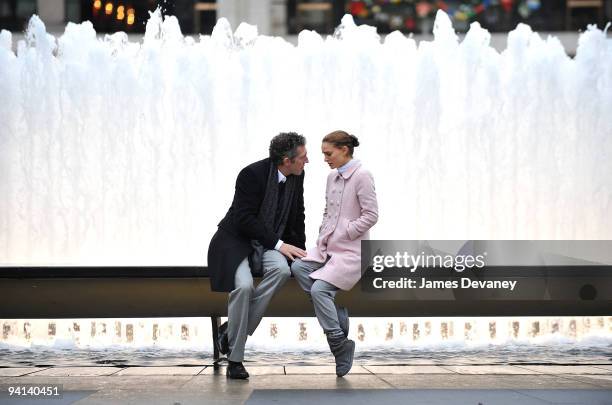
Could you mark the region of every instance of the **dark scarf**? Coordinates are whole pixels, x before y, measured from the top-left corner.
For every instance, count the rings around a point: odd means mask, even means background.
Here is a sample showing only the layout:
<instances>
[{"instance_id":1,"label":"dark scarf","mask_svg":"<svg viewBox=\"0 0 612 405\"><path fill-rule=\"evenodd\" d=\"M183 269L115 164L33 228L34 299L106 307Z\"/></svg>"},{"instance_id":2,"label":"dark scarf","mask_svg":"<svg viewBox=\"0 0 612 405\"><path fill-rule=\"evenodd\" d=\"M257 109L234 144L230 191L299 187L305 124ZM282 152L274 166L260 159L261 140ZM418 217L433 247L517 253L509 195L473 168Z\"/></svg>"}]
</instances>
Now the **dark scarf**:
<instances>
[{"instance_id":1,"label":"dark scarf","mask_svg":"<svg viewBox=\"0 0 612 405\"><path fill-rule=\"evenodd\" d=\"M283 234L287 222L297 182L297 177L291 175L287 176L281 198L279 198L278 168L271 162L268 175L264 198L260 207L258 214L258 218L265 224L266 228L271 230L279 240ZM253 251L249 257L249 263L251 268L251 272L256 275L263 273L263 266L262 261L264 248L258 240L251 240Z\"/></svg>"}]
</instances>

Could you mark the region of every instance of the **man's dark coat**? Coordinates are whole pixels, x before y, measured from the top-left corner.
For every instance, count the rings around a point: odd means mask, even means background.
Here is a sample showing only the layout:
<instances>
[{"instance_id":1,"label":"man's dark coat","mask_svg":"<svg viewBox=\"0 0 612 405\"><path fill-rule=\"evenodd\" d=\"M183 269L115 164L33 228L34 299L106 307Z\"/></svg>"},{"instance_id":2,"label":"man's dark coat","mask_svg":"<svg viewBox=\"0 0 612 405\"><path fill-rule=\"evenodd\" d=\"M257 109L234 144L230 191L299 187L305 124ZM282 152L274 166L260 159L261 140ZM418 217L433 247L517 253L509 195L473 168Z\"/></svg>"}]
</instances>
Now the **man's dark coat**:
<instances>
[{"instance_id":1,"label":"man's dark coat","mask_svg":"<svg viewBox=\"0 0 612 405\"><path fill-rule=\"evenodd\" d=\"M267 179L270 169L270 158L253 163L241 170L237 178L233 202L227 213L218 225L218 229L211 240L208 252L208 266L211 279L211 289L215 291L228 292L234 290L234 278L237 267L252 251L251 243L252 239L258 240L266 249L274 249L278 239L274 233L258 218L259 210L264 198ZM305 249L305 222L303 191L304 172L298 178L286 226L281 239L286 243Z\"/></svg>"}]
</instances>

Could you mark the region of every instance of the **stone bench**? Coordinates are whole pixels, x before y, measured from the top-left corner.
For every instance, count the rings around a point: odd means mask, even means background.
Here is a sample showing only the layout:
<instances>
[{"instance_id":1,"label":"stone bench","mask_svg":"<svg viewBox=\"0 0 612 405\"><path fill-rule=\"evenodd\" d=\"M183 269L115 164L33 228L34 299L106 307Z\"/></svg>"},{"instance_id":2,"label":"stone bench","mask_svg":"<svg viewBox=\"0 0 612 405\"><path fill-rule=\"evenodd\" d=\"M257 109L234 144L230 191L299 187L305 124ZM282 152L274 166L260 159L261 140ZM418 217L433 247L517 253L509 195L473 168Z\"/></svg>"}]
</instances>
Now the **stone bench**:
<instances>
[{"instance_id":1,"label":"stone bench","mask_svg":"<svg viewBox=\"0 0 612 405\"><path fill-rule=\"evenodd\" d=\"M220 318L227 315L227 293L211 292L208 267L162 266L116 267L0 267L0 319L39 319L161 317L210 317L214 339L217 335ZM607 316L612 314L612 302L608 300L586 300L526 301L457 300L449 301L415 300L388 300L374 299L357 284L351 291L338 294L337 303L348 308L351 316L370 317L403 317L552 316ZM312 305L294 280L290 279L286 285L272 300L266 315L275 317L314 316ZM214 356L217 361L219 356L215 348Z\"/></svg>"}]
</instances>

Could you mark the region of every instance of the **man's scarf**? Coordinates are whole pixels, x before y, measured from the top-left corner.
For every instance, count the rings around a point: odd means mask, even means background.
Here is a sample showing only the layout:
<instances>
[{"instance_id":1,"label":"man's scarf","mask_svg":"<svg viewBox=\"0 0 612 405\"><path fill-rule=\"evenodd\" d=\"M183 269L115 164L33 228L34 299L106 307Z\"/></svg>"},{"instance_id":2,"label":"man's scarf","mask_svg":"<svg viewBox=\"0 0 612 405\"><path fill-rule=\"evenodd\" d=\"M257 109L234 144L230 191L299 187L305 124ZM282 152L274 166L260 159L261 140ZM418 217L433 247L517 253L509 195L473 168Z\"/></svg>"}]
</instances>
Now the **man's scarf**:
<instances>
[{"instance_id":1,"label":"man's scarf","mask_svg":"<svg viewBox=\"0 0 612 405\"><path fill-rule=\"evenodd\" d=\"M258 218L264 223L265 227L276 235L277 239L281 238L286 226L294 194L297 187L297 176L289 175L286 179L284 192L279 202L279 191L278 170L275 164L271 162L268 175L264 198L260 207L258 214ZM253 274L263 274L263 269L262 260L264 249L259 240L252 240L251 244L254 250L249 257L249 263Z\"/></svg>"}]
</instances>

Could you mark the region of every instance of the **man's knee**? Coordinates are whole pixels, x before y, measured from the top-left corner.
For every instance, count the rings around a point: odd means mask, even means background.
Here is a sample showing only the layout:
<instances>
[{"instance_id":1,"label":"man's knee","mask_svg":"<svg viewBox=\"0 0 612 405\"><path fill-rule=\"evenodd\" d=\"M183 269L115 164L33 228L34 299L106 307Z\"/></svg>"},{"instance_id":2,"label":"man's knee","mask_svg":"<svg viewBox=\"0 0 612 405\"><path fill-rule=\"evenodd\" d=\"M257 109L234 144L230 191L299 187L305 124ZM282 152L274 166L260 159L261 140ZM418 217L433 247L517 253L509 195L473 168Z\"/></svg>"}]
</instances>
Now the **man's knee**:
<instances>
[{"instance_id":1,"label":"man's knee","mask_svg":"<svg viewBox=\"0 0 612 405\"><path fill-rule=\"evenodd\" d=\"M291 270L288 264L286 262L284 263L280 263L277 267L278 277L284 281L288 280L290 278L291 274Z\"/></svg>"},{"instance_id":2,"label":"man's knee","mask_svg":"<svg viewBox=\"0 0 612 405\"><path fill-rule=\"evenodd\" d=\"M235 289L231 292L238 294L251 296L254 290L253 280L248 280L244 279L246 280L237 280L236 284L235 285Z\"/></svg>"},{"instance_id":3,"label":"man's knee","mask_svg":"<svg viewBox=\"0 0 612 405\"><path fill-rule=\"evenodd\" d=\"M284 255L277 251L270 250L265 252L263 256L267 259L264 262L264 272L271 272L277 277L285 281L291 276L291 271L288 263Z\"/></svg>"}]
</instances>

